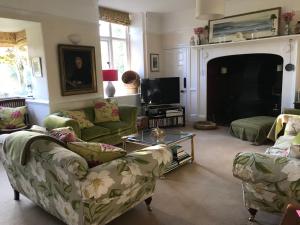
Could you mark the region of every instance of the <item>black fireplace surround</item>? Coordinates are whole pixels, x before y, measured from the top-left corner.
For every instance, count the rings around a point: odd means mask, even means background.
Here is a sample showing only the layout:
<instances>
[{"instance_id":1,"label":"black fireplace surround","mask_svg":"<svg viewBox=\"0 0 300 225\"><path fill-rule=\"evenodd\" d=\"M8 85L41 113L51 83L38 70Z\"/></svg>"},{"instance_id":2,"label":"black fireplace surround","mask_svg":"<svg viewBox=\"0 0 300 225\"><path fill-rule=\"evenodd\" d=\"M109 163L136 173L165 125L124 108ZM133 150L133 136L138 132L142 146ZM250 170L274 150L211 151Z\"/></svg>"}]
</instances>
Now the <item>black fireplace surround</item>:
<instances>
[{"instance_id":1,"label":"black fireplace surround","mask_svg":"<svg viewBox=\"0 0 300 225\"><path fill-rule=\"evenodd\" d=\"M234 55L221 57L210 60L207 65L207 119L215 122L219 124L228 125L232 120L255 116L275 116L280 113L281 105L282 83L282 73L283 57L272 54L243 54L241 55Z\"/></svg>"}]
</instances>

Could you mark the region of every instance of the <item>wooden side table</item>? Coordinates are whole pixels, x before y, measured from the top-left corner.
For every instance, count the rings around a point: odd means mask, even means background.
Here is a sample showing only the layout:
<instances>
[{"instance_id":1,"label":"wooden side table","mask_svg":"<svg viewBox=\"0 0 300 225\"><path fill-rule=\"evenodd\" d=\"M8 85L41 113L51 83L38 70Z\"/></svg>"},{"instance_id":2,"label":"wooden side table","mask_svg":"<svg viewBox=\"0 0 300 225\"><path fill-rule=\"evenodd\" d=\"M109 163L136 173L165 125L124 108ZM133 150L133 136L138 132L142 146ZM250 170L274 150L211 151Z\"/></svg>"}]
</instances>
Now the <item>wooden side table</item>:
<instances>
[{"instance_id":1,"label":"wooden side table","mask_svg":"<svg viewBox=\"0 0 300 225\"><path fill-rule=\"evenodd\" d=\"M282 221L280 225L299 225L300 223L300 206L299 204L295 204L293 203L288 205L283 217Z\"/></svg>"}]
</instances>

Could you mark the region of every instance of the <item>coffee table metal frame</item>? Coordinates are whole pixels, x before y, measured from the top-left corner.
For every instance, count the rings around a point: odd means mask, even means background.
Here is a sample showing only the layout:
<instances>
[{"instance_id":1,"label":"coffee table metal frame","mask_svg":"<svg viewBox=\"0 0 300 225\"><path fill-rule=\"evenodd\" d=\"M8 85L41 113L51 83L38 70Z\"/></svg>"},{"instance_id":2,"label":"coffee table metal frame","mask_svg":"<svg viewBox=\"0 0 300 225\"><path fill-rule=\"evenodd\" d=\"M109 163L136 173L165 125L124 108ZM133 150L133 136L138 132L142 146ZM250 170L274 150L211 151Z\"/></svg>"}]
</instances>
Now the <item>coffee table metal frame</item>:
<instances>
[{"instance_id":1,"label":"coffee table metal frame","mask_svg":"<svg viewBox=\"0 0 300 225\"><path fill-rule=\"evenodd\" d=\"M166 131L166 136L171 135L183 135L183 137L177 137L179 138L173 141L168 141L167 143L161 142L156 142L154 141L150 143L137 138L136 140L135 137L139 137L139 134L131 135L122 137L123 144L123 148L125 151L127 147L127 143L131 143L146 146L153 146L157 144L165 144L169 147L170 147L179 143L189 140L191 141L191 150L190 154L191 158L191 163L193 163L194 159L194 139L195 135L194 133L186 132ZM141 131L147 133L144 135L148 135L148 139L150 135L150 131Z\"/></svg>"}]
</instances>

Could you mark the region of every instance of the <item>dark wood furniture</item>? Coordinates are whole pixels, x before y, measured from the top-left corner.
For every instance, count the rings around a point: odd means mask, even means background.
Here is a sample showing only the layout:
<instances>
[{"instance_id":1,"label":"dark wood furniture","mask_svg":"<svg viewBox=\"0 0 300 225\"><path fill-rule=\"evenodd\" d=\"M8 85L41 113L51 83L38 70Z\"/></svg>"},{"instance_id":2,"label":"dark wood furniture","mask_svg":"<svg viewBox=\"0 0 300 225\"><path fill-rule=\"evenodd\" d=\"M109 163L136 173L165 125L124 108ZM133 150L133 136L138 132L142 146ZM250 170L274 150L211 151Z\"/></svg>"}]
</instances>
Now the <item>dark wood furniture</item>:
<instances>
[{"instance_id":1,"label":"dark wood furniture","mask_svg":"<svg viewBox=\"0 0 300 225\"><path fill-rule=\"evenodd\" d=\"M185 125L185 109L183 106L177 105L145 105L143 111L144 111L144 115L148 117L148 128L163 127L163 128L172 127L184 127Z\"/></svg>"}]
</instances>

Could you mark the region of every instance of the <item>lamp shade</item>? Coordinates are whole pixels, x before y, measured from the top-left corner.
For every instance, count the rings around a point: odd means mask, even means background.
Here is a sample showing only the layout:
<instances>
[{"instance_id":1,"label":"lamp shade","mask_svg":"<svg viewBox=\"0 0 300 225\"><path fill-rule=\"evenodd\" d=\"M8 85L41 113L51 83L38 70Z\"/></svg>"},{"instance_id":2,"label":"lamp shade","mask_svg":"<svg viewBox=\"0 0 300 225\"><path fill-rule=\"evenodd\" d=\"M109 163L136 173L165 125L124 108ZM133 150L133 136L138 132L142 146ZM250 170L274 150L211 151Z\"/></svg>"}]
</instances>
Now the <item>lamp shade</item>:
<instances>
[{"instance_id":1,"label":"lamp shade","mask_svg":"<svg viewBox=\"0 0 300 225\"><path fill-rule=\"evenodd\" d=\"M195 15L196 19L210 20L215 19L219 19L224 17L225 0L196 0L196 13Z\"/></svg>"},{"instance_id":2,"label":"lamp shade","mask_svg":"<svg viewBox=\"0 0 300 225\"><path fill-rule=\"evenodd\" d=\"M118 79L118 70L110 69L106 70L102 70L103 77L103 81L117 81Z\"/></svg>"}]
</instances>

